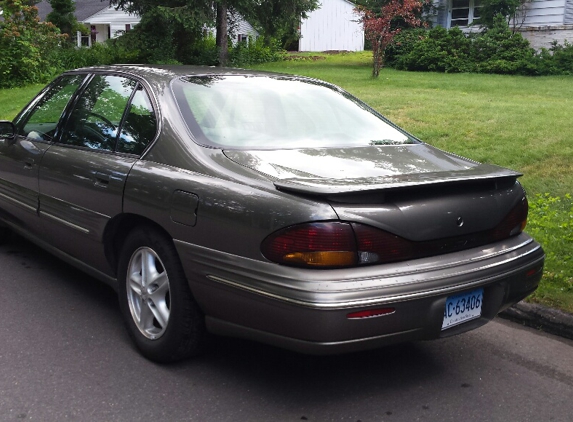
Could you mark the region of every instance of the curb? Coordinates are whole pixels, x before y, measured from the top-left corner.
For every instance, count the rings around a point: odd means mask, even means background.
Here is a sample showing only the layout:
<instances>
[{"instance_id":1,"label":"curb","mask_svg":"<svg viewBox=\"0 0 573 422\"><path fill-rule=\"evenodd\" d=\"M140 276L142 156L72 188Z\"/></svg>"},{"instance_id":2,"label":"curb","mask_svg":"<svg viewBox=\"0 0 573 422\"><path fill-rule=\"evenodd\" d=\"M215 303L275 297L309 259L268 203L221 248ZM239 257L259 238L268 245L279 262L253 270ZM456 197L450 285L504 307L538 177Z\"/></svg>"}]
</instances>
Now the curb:
<instances>
[{"instance_id":1,"label":"curb","mask_svg":"<svg viewBox=\"0 0 573 422\"><path fill-rule=\"evenodd\" d=\"M499 314L500 317L552 334L573 340L573 314L566 313L562 311L536 304L521 301Z\"/></svg>"}]
</instances>

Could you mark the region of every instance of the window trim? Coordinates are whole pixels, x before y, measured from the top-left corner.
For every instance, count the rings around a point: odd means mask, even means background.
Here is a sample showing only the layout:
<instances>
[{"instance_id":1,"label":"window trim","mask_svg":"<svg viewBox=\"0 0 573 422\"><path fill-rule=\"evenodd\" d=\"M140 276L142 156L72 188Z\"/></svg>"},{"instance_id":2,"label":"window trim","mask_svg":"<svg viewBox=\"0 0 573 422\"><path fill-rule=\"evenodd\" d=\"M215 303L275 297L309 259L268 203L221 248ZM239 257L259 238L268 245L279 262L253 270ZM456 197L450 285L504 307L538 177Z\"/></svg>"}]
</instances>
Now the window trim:
<instances>
[{"instance_id":1,"label":"window trim","mask_svg":"<svg viewBox=\"0 0 573 422\"><path fill-rule=\"evenodd\" d=\"M454 9L453 4L453 0L448 0L448 13L447 28L450 29L456 26L461 29L468 29L474 26L479 26L479 23L475 24L473 23L476 19L480 19L474 17L474 13L475 9L482 6L478 4L476 7L476 3L480 3L480 0L468 0L469 3L468 8L468 25L453 25L453 13ZM466 9L464 8L456 8L456 10L461 9Z\"/></svg>"}]
</instances>

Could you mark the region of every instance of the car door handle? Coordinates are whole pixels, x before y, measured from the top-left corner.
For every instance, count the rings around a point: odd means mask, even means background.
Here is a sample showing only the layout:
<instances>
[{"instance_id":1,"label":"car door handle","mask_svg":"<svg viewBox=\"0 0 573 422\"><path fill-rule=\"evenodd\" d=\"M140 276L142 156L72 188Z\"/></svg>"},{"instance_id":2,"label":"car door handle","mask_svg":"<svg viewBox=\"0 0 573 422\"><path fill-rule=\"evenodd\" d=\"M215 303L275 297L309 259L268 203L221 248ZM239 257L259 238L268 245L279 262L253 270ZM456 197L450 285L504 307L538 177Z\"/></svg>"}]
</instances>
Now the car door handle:
<instances>
[{"instance_id":1,"label":"car door handle","mask_svg":"<svg viewBox=\"0 0 573 422\"><path fill-rule=\"evenodd\" d=\"M34 161L32 160L30 161L25 161L24 164L24 169L27 170L32 170L34 165Z\"/></svg>"},{"instance_id":2,"label":"car door handle","mask_svg":"<svg viewBox=\"0 0 573 422\"><path fill-rule=\"evenodd\" d=\"M95 177L95 181L94 185L98 187L107 188L109 184L110 180L110 178L109 174L102 173L100 172L96 172Z\"/></svg>"}]
</instances>

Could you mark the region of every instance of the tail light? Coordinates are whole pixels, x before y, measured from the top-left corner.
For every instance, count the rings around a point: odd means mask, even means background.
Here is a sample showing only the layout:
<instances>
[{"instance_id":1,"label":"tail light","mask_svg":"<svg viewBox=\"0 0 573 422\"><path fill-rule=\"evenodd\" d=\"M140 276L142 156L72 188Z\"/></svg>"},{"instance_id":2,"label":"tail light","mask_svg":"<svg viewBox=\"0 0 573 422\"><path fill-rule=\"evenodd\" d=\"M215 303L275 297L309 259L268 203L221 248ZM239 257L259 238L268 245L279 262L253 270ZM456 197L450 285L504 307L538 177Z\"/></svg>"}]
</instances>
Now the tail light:
<instances>
[{"instance_id":1,"label":"tail light","mask_svg":"<svg viewBox=\"0 0 573 422\"><path fill-rule=\"evenodd\" d=\"M320 222L303 224L286 228L271 235L262 243L262 251L265 257L274 262L296 266L325 267L349 267L357 264L356 241L350 224L339 222Z\"/></svg>"},{"instance_id":2,"label":"tail light","mask_svg":"<svg viewBox=\"0 0 573 422\"><path fill-rule=\"evenodd\" d=\"M527 222L528 206L527 199L524 197L497 226L489 230L456 237L417 242L411 241L374 227L358 223L340 222L319 222L296 225L277 231L266 238L261 245L261 251L266 258L273 262L292 266L318 268L336 268L353 267L361 265L390 263L454 252L484 245L509 238L522 232Z\"/></svg>"},{"instance_id":3,"label":"tail light","mask_svg":"<svg viewBox=\"0 0 573 422\"><path fill-rule=\"evenodd\" d=\"M501 223L497 225L493 231L493 238L496 240L502 240L504 239L520 233L525 229L527 223L528 209L528 202L525 196L522 199L510 212L502 221Z\"/></svg>"},{"instance_id":4,"label":"tail light","mask_svg":"<svg viewBox=\"0 0 573 422\"><path fill-rule=\"evenodd\" d=\"M412 258L412 242L373 227L356 223L336 222L318 222L292 226L278 231L268 237L263 243L261 249L264 256L271 261L292 266L323 268L331 268L352 267L357 265L393 262Z\"/></svg>"}]
</instances>

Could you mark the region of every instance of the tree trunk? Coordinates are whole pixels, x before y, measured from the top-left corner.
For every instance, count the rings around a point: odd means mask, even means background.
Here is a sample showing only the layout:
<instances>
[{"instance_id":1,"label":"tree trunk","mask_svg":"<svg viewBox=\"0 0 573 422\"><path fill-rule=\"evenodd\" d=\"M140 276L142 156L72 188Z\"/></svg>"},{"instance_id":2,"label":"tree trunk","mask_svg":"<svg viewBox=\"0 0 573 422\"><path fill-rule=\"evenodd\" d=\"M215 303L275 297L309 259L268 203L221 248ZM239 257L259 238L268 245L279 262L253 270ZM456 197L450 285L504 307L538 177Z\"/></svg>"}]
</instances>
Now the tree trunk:
<instances>
[{"instance_id":1,"label":"tree trunk","mask_svg":"<svg viewBox=\"0 0 573 422\"><path fill-rule=\"evenodd\" d=\"M219 56L219 66L226 66L228 61L228 29L227 10L227 6L225 2L217 3L216 31L216 45L218 50Z\"/></svg>"}]
</instances>

